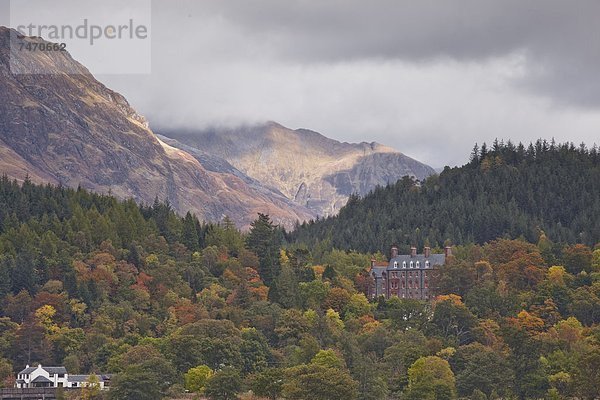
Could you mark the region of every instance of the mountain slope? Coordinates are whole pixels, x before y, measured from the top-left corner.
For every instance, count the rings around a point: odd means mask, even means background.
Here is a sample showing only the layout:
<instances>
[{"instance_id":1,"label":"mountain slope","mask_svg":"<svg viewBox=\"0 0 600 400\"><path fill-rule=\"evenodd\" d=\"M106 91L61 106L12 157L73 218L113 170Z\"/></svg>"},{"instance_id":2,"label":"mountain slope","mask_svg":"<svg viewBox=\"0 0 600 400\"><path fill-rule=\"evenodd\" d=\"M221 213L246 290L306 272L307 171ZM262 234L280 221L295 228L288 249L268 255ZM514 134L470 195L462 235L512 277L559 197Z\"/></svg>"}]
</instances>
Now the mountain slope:
<instances>
[{"instance_id":1,"label":"mountain slope","mask_svg":"<svg viewBox=\"0 0 600 400\"><path fill-rule=\"evenodd\" d=\"M582 243L593 245L600 242L600 155L596 146L589 150L568 144L560 145L540 141L526 149L521 145L495 143L491 152L485 148L473 157L470 163L458 168L447 168L439 175L434 175L418 186L408 178L388 187L379 189L361 199L352 198L336 217L305 224L293 233L294 240L312 244L320 240L327 240L334 248L364 251L386 251L390 243L408 246L443 246L448 239L454 244L477 243L482 244L500 237L517 238L522 237L531 242L538 242L542 230L551 241L562 243Z\"/></svg>"},{"instance_id":2,"label":"mountain slope","mask_svg":"<svg viewBox=\"0 0 600 400\"><path fill-rule=\"evenodd\" d=\"M276 222L289 225L295 221L310 218L313 214L291 202L279 193L251 186L244 177L230 171L209 170L196 158L159 140L149 128L145 119L136 113L122 96L101 84L66 52L43 52L13 51L12 63L32 71L50 71L54 73L44 75L12 74L10 68L10 40L16 40L9 29L0 27L0 173L19 179L29 175L33 181L56 183L74 187L78 185L99 192L110 192L121 198L131 197L150 204L156 196L167 199L178 212L194 211L200 218L213 221L220 220L227 214L242 227L247 227L258 212L269 213ZM37 38L25 38L26 41L43 42Z\"/></svg>"},{"instance_id":3,"label":"mountain slope","mask_svg":"<svg viewBox=\"0 0 600 400\"><path fill-rule=\"evenodd\" d=\"M422 179L434 173L433 169L390 148L376 143L362 143L356 144L342 143L328 138L316 132L304 129L292 130L273 122L265 124L228 128L209 129L202 131L171 131L162 133L186 145L224 158L239 170L265 185L273 187L298 204L306 207L318 215L335 215L344 204L352 193L365 195L377 186L395 182L403 176L407 175Z\"/></svg>"}]
</instances>

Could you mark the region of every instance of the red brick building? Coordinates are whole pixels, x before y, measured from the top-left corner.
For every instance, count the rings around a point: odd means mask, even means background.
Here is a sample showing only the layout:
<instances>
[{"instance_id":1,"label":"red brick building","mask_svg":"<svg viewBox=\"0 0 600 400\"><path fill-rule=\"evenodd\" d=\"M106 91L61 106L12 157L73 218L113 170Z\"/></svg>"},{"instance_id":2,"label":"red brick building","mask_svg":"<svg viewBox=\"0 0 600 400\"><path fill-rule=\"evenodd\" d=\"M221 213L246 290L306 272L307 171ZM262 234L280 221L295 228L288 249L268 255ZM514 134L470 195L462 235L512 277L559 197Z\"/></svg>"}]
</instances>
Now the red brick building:
<instances>
[{"instance_id":1,"label":"red brick building","mask_svg":"<svg viewBox=\"0 0 600 400\"><path fill-rule=\"evenodd\" d=\"M368 297L374 299L383 296L386 298L394 297L426 300L431 298L431 278L437 268L445 264L449 256L451 256L451 247L446 247L443 254L433 254L429 247L425 247L422 254L417 254L416 246L411 248L411 253L406 255L398 255L398 246L392 246L391 251L391 256L389 262L384 265L377 263L373 260L370 271L370 281Z\"/></svg>"}]
</instances>

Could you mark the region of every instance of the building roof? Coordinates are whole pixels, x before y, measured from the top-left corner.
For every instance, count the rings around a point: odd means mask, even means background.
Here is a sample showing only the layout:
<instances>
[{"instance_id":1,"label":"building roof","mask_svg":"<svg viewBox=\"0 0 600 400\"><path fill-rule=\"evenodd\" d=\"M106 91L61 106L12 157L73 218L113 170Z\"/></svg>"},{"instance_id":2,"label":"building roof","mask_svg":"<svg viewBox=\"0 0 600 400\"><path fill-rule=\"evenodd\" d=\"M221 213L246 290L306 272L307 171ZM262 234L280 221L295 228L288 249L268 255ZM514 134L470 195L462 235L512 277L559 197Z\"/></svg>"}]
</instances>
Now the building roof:
<instances>
[{"instance_id":1,"label":"building roof","mask_svg":"<svg viewBox=\"0 0 600 400\"><path fill-rule=\"evenodd\" d=\"M40 375L31 381L33 383L52 383L52 381L42 375Z\"/></svg>"},{"instance_id":2,"label":"building roof","mask_svg":"<svg viewBox=\"0 0 600 400\"><path fill-rule=\"evenodd\" d=\"M371 268L371 274L375 276L377 278L381 278L383 273L387 268L388 267L387 264L384 266L376 266Z\"/></svg>"},{"instance_id":3,"label":"building roof","mask_svg":"<svg viewBox=\"0 0 600 400\"><path fill-rule=\"evenodd\" d=\"M419 262L421 268L425 268L425 262L429 261L431 267L443 265L445 264L445 254L432 254L426 258L423 254L419 254L414 257L410 255L399 255L391 259L387 268L387 270L402 269L404 261L405 263L406 261L407 269L411 261L414 263ZM397 262L397 268L394 268L394 263Z\"/></svg>"},{"instance_id":4,"label":"building roof","mask_svg":"<svg viewBox=\"0 0 600 400\"><path fill-rule=\"evenodd\" d=\"M67 374L67 372L66 368L61 366L62 367L42 367L42 369L43 369L49 373L60 374Z\"/></svg>"},{"instance_id":5,"label":"building roof","mask_svg":"<svg viewBox=\"0 0 600 400\"><path fill-rule=\"evenodd\" d=\"M93 374L91 375L69 375L68 381L71 382L77 382L79 383L84 382L88 382L90 378L90 376L95 375L98 379L99 383L105 380L104 375L97 375Z\"/></svg>"},{"instance_id":6,"label":"building roof","mask_svg":"<svg viewBox=\"0 0 600 400\"><path fill-rule=\"evenodd\" d=\"M62 366L54 367L46 367L42 366L43 371L44 370L50 374L67 374L67 372L66 368ZM18 373L21 374L30 374L38 368L39 367L28 367Z\"/></svg>"},{"instance_id":7,"label":"building roof","mask_svg":"<svg viewBox=\"0 0 600 400\"><path fill-rule=\"evenodd\" d=\"M400 255L391 259L385 266L376 265L371 268L371 274L376 278L381 278L385 271L401 269L405 261L408 269L410 265L410 261L413 261L415 267L412 269L416 269L416 262L418 261L420 265L419 269L425 269L425 261L429 261L431 268L445 264L445 254L432 254L426 258L422 253L413 257L409 255ZM394 262L398 263L397 268L394 268Z\"/></svg>"}]
</instances>

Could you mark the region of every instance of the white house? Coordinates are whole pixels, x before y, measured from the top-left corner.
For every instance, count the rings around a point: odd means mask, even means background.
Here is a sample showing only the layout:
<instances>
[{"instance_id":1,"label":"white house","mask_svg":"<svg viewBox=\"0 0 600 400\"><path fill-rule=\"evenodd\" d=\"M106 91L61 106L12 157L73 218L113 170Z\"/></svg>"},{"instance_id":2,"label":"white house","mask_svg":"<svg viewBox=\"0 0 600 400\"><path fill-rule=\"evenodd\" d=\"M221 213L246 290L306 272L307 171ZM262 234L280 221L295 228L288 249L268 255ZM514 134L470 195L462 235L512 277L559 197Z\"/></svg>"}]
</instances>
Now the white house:
<instances>
[{"instance_id":1,"label":"white house","mask_svg":"<svg viewBox=\"0 0 600 400\"><path fill-rule=\"evenodd\" d=\"M110 381L110 375L70 375L69 378L67 387L72 388L81 388L90 386L94 385L98 385L101 390L108 389ZM94 376L94 378L91 377Z\"/></svg>"},{"instance_id":2,"label":"white house","mask_svg":"<svg viewBox=\"0 0 600 400\"><path fill-rule=\"evenodd\" d=\"M27 364L26 368L18 373L15 385L16 388L39 388L50 387L81 388L93 385L98 385L101 390L109 389L111 375L69 375L65 367L43 367L41 364L36 367L31 367Z\"/></svg>"},{"instance_id":3,"label":"white house","mask_svg":"<svg viewBox=\"0 0 600 400\"><path fill-rule=\"evenodd\" d=\"M50 387L68 387L68 374L65 367L42 367L41 364L36 367L30 367L28 364L25 369L18 373L16 383L16 388L27 388Z\"/></svg>"}]
</instances>

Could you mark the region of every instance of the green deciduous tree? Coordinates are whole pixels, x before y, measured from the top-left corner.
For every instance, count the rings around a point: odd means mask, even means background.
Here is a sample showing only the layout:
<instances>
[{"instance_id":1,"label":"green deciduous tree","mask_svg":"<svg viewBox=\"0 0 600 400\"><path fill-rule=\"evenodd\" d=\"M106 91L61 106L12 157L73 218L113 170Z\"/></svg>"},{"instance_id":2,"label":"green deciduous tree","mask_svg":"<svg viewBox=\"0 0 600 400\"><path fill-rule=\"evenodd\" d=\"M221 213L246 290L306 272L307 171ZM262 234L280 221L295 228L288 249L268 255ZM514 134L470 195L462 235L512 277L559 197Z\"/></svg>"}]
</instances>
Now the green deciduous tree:
<instances>
[{"instance_id":1,"label":"green deciduous tree","mask_svg":"<svg viewBox=\"0 0 600 400\"><path fill-rule=\"evenodd\" d=\"M341 369L345 368L345 364L344 360L337 355L335 351L330 349L326 350L321 350L315 355L311 361L312 364L314 364L329 368L336 368Z\"/></svg>"},{"instance_id":2,"label":"green deciduous tree","mask_svg":"<svg viewBox=\"0 0 600 400\"><path fill-rule=\"evenodd\" d=\"M432 322L436 327L442 336L449 339L454 338L459 344L468 343L472 338L471 331L476 325L477 319L460 300L455 300L443 296L435 302Z\"/></svg>"},{"instance_id":3,"label":"green deciduous tree","mask_svg":"<svg viewBox=\"0 0 600 400\"><path fill-rule=\"evenodd\" d=\"M242 340L240 347L240 350L243 364L242 369L245 374L248 374L265 369L271 359L271 352L267 340L261 332L254 328L243 328L241 332Z\"/></svg>"},{"instance_id":4,"label":"green deciduous tree","mask_svg":"<svg viewBox=\"0 0 600 400\"><path fill-rule=\"evenodd\" d=\"M160 385L160 377L150 370L140 365L135 365L127 367L123 372L116 375L111 383L111 388L110 395L112 400L145 400L162 398L163 394Z\"/></svg>"},{"instance_id":5,"label":"green deciduous tree","mask_svg":"<svg viewBox=\"0 0 600 400\"><path fill-rule=\"evenodd\" d=\"M585 351L577 357L573 381L576 393L584 399L595 399L600 397L600 349L596 348Z\"/></svg>"},{"instance_id":6,"label":"green deciduous tree","mask_svg":"<svg viewBox=\"0 0 600 400\"><path fill-rule=\"evenodd\" d=\"M504 356L495 352L491 349L478 343L474 343L469 345L459 347L450 360L452 368L456 375L456 385L458 390L458 394L462 396L469 396L476 390L483 392L486 396L490 396L493 391L503 396L510 395L514 380L514 374L508 362Z\"/></svg>"},{"instance_id":7,"label":"green deciduous tree","mask_svg":"<svg viewBox=\"0 0 600 400\"><path fill-rule=\"evenodd\" d=\"M581 244L576 244L571 246L567 247L563 250L563 261L567 271L573 274L577 274L582 271L591 272L592 270L592 260L593 256L592 251L589 247Z\"/></svg>"},{"instance_id":8,"label":"green deciduous tree","mask_svg":"<svg viewBox=\"0 0 600 400\"><path fill-rule=\"evenodd\" d=\"M284 378L284 371L278 368L269 368L255 374L250 377L250 387L254 394L258 396L267 398L271 400L275 400L280 397L283 389Z\"/></svg>"},{"instance_id":9,"label":"green deciduous tree","mask_svg":"<svg viewBox=\"0 0 600 400\"><path fill-rule=\"evenodd\" d=\"M292 400L303 400L307 399L318 400L352 400L357 398L357 382L353 380L347 371L337 368L330 368L315 364L310 364L293 367L286 370L286 380L283 386L283 394L285 398Z\"/></svg>"},{"instance_id":10,"label":"green deciduous tree","mask_svg":"<svg viewBox=\"0 0 600 400\"><path fill-rule=\"evenodd\" d=\"M208 381L205 388L205 395L211 400L232 400L237 399L237 395L242 389L242 380L239 373L235 368L228 367L216 372Z\"/></svg>"},{"instance_id":11,"label":"green deciduous tree","mask_svg":"<svg viewBox=\"0 0 600 400\"><path fill-rule=\"evenodd\" d=\"M185 387L188 391L199 393L203 392L207 382L213 375L213 370L209 367L205 365L200 365L200 366L189 369L187 373L185 373L184 377Z\"/></svg>"},{"instance_id":12,"label":"green deciduous tree","mask_svg":"<svg viewBox=\"0 0 600 400\"><path fill-rule=\"evenodd\" d=\"M111 397L115 400L127 400L125 399L137 400L158 399L163 397L167 393L167 389L174 384L177 378L175 369L167 359L159 352L154 348L148 345L133 346L125 353L119 356L117 363L122 367L122 372L116 374L114 381L111 388Z\"/></svg>"},{"instance_id":13,"label":"green deciduous tree","mask_svg":"<svg viewBox=\"0 0 600 400\"><path fill-rule=\"evenodd\" d=\"M447 361L435 356L429 356L420 358L408 369L409 382L407 391L405 395L407 399L443 400L456 398L455 377Z\"/></svg>"}]
</instances>

